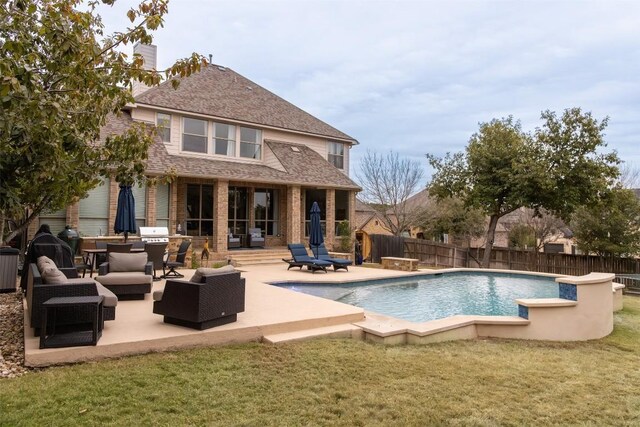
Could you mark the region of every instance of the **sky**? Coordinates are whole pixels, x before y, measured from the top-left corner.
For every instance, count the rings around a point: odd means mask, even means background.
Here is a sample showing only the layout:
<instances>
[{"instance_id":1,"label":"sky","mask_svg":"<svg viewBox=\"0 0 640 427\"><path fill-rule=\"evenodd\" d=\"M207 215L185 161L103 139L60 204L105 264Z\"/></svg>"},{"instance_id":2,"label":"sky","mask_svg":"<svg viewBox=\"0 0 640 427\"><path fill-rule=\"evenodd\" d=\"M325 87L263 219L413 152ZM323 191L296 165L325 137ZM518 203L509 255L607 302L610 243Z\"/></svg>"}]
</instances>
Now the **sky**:
<instances>
[{"instance_id":1,"label":"sky","mask_svg":"<svg viewBox=\"0 0 640 427\"><path fill-rule=\"evenodd\" d=\"M359 162L368 150L383 153L393 151L420 163L427 181L431 173L424 154L442 155L463 150L480 122L513 115L527 132L541 126L540 113L546 109L561 113L565 108L580 107L598 119L610 118L604 137L609 150L616 150L621 159L638 168L640 161L640 1L504 1L312 0L282 1L171 0L164 27L154 33L154 42L158 47L158 65L161 69L194 52L213 57L213 63L232 69L359 141L351 150L351 177L359 170ZM122 31L130 24L124 13L135 1L119 0L115 7L98 9L109 32Z\"/></svg>"}]
</instances>

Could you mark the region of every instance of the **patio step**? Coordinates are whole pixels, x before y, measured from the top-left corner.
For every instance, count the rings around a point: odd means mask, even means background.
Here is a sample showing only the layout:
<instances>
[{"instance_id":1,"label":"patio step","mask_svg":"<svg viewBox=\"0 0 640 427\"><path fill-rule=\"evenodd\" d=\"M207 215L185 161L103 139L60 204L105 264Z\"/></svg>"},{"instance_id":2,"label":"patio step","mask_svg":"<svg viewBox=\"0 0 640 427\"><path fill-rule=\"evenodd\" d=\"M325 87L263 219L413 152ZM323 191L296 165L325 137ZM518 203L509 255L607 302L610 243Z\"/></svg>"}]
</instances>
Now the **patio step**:
<instances>
[{"instance_id":1,"label":"patio step","mask_svg":"<svg viewBox=\"0 0 640 427\"><path fill-rule=\"evenodd\" d=\"M235 262L237 266L260 264L265 264L282 263L282 258L290 258L290 252L287 250L278 249L274 250L243 251L231 251L229 254L230 258Z\"/></svg>"},{"instance_id":2,"label":"patio step","mask_svg":"<svg viewBox=\"0 0 640 427\"><path fill-rule=\"evenodd\" d=\"M364 331L360 328L352 324L343 324L341 325L337 325L317 328L269 335L265 335L262 339L263 343L277 344L287 342L291 342L302 341L319 338L352 338L361 339Z\"/></svg>"}]
</instances>

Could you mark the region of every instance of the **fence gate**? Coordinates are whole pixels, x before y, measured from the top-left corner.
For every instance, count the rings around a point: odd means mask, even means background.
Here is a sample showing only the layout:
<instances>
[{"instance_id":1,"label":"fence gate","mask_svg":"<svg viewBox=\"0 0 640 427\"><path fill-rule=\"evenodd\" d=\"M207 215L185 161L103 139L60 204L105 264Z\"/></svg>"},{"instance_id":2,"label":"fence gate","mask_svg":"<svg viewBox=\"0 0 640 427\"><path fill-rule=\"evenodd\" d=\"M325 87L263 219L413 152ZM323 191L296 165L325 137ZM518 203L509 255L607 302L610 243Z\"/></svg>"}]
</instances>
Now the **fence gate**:
<instances>
[{"instance_id":1,"label":"fence gate","mask_svg":"<svg viewBox=\"0 0 640 427\"><path fill-rule=\"evenodd\" d=\"M373 263L381 263L381 257L404 257L404 237L375 234L371 234L370 236L372 245L371 254L371 259Z\"/></svg>"}]
</instances>

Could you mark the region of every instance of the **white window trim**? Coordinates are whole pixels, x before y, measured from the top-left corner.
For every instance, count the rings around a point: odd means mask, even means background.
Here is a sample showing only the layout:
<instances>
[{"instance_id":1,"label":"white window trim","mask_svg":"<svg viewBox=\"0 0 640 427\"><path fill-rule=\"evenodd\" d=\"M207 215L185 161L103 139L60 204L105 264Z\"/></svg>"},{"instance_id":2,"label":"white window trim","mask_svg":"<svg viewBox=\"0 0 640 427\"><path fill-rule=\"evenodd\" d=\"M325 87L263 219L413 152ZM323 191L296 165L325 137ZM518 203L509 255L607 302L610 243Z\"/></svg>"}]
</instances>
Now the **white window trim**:
<instances>
[{"instance_id":1,"label":"white window trim","mask_svg":"<svg viewBox=\"0 0 640 427\"><path fill-rule=\"evenodd\" d=\"M190 135L199 137L203 137L203 135L187 133L185 131L185 119L188 119L204 121L206 126L206 131L204 136L206 139L206 143L205 148L210 151L210 130L209 121L205 119L198 118L187 116L182 116L181 125L181 132L180 139L181 137L180 150L183 153L188 153L193 155L197 155L210 154L207 152L204 153L184 150L184 135Z\"/></svg>"},{"instance_id":2,"label":"white window trim","mask_svg":"<svg viewBox=\"0 0 640 427\"><path fill-rule=\"evenodd\" d=\"M169 140L167 141L163 140L161 141L165 144L171 144L172 128L173 115L169 113L161 112L156 112L155 119L155 123L156 127L158 127L159 117L159 115L164 115L169 116L169 121L168 125L169 133Z\"/></svg>"},{"instance_id":3,"label":"white window trim","mask_svg":"<svg viewBox=\"0 0 640 427\"><path fill-rule=\"evenodd\" d=\"M327 146L327 161L332 165L338 169L340 170L344 170L345 168L345 154L346 146L344 143L335 141L328 141ZM339 167L334 164L331 160L331 156L337 157L341 157L342 159L342 167ZM331 148L335 145L334 144L342 146L342 154L335 154L331 152Z\"/></svg>"},{"instance_id":4,"label":"white window trim","mask_svg":"<svg viewBox=\"0 0 640 427\"><path fill-rule=\"evenodd\" d=\"M181 155L202 157L241 161L242 162L248 162L261 163L264 159L264 134L263 129L255 127L241 125L231 122L226 122L220 121L218 122L195 116L186 116L181 116L180 123L180 140L179 151ZM186 118L205 121L207 125L207 131L206 135L207 141L207 152L203 153L184 150L184 123ZM215 154L215 125L218 123L235 127L235 138L234 142L235 152L234 156ZM258 132L259 137L256 145L260 145L260 151L261 155L258 159L240 156L241 140L241 127L244 128L252 129ZM201 137L203 135L187 134Z\"/></svg>"}]
</instances>

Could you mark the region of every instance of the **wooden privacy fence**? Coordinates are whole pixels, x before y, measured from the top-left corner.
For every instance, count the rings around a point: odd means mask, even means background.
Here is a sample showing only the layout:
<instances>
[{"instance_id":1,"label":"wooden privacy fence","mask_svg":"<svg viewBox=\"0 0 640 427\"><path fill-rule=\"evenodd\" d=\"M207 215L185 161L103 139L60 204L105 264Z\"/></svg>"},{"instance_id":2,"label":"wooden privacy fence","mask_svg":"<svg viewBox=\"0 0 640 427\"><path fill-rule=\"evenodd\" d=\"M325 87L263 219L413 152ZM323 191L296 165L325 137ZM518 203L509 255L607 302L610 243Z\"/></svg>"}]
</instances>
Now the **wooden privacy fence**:
<instances>
[{"instance_id":1,"label":"wooden privacy fence","mask_svg":"<svg viewBox=\"0 0 640 427\"><path fill-rule=\"evenodd\" d=\"M640 260L633 258L613 258L588 255L580 255L545 253L537 253L533 251L517 250L506 248L493 248L490 263L490 268L513 270L531 271L574 276L584 275L593 272L606 272L618 274L640 274ZM480 263L484 254L484 248L462 248L451 245L419 239L382 235L371 235L372 241L372 262L380 262L380 257L387 256L413 258L419 259L421 264L426 266L443 268L464 267L480 267Z\"/></svg>"}]
</instances>

